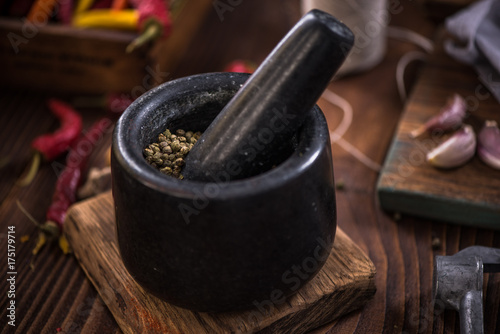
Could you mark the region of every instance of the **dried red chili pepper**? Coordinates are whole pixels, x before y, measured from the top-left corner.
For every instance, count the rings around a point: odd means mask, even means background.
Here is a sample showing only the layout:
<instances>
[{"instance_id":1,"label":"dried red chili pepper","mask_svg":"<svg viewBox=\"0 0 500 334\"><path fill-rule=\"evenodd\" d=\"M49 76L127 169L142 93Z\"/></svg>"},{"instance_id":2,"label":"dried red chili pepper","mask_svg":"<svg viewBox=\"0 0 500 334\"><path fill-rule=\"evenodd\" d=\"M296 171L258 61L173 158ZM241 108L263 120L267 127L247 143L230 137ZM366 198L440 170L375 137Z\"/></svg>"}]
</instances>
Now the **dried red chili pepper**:
<instances>
[{"instance_id":1,"label":"dried red chili pepper","mask_svg":"<svg viewBox=\"0 0 500 334\"><path fill-rule=\"evenodd\" d=\"M172 24L168 5L162 0L131 0L130 2L134 8L138 9L139 15L139 19L138 24L141 34L128 45L125 52L131 52L137 48L157 38L162 37L164 38L169 36L172 28Z\"/></svg>"},{"instance_id":2,"label":"dried red chili pepper","mask_svg":"<svg viewBox=\"0 0 500 334\"><path fill-rule=\"evenodd\" d=\"M116 10L122 10L126 8L127 6L127 0L112 0L112 2L111 9Z\"/></svg>"},{"instance_id":3,"label":"dried red chili pepper","mask_svg":"<svg viewBox=\"0 0 500 334\"><path fill-rule=\"evenodd\" d=\"M83 180L88 163L91 156L100 139L111 127L113 123L110 118L104 117L94 123L88 131L77 140L69 152L66 159L66 164L58 178L52 200L52 202L46 213L46 221L42 224L38 224L34 218L18 203L19 207L27 216L31 220L39 227L40 231L37 243L32 252L35 256L47 241L58 238L60 247L65 253L69 252L69 245L62 234L65 217L68 209L77 199L77 191Z\"/></svg>"},{"instance_id":4,"label":"dried red chili pepper","mask_svg":"<svg viewBox=\"0 0 500 334\"><path fill-rule=\"evenodd\" d=\"M61 0L59 3L59 8L57 12L57 16L60 22L64 25L71 25L73 14L74 4L73 0Z\"/></svg>"},{"instance_id":5,"label":"dried red chili pepper","mask_svg":"<svg viewBox=\"0 0 500 334\"><path fill-rule=\"evenodd\" d=\"M72 147L66 159L66 165L59 177L56 184L56 188L54 193L52 202L46 213L46 224L56 225L59 229L59 233L62 231L65 217L69 206L76 201L77 190L83 180L89 159L100 138L110 129L113 123L110 118L104 117L93 124L87 132L78 139Z\"/></svg>"},{"instance_id":6,"label":"dried red chili pepper","mask_svg":"<svg viewBox=\"0 0 500 334\"><path fill-rule=\"evenodd\" d=\"M107 106L107 110L113 114L120 114L128 108L128 107L134 100L132 97L126 94L115 93L111 93L106 96L106 100L105 105Z\"/></svg>"},{"instance_id":7,"label":"dried red chili pepper","mask_svg":"<svg viewBox=\"0 0 500 334\"><path fill-rule=\"evenodd\" d=\"M69 149L69 147L79 138L82 128L82 119L79 113L66 103L56 99L48 99L48 106L50 110L60 121L60 128L54 132L49 134L44 134L35 138L31 143L31 147L35 150L31 166L27 175L18 183L22 186L27 186L34 178L40 165L41 155L47 161L51 161L58 157Z\"/></svg>"},{"instance_id":8,"label":"dried red chili pepper","mask_svg":"<svg viewBox=\"0 0 500 334\"><path fill-rule=\"evenodd\" d=\"M32 143L33 148L43 154L44 158L50 161L54 159L64 152L79 138L82 128L82 120L81 116L74 108L62 101L55 99L48 99L48 106L52 113L60 119L61 127L53 133L40 136L34 139Z\"/></svg>"},{"instance_id":9,"label":"dried red chili pepper","mask_svg":"<svg viewBox=\"0 0 500 334\"><path fill-rule=\"evenodd\" d=\"M254 72L256 68L255 64L252 63L248 61L242 60L234 60L225 67L224 71L227 72L249 73L250 73Z\"/></svg>"},{"instance_id":10,"label":"dried red chili pepper","mask_svg":"<svg viewBox=\"0 0 500 334\"><path fill-rule=\"evenodd\" d=\"M51 16L53 10L57 3L57 0L36 0L31 7L27 15L27 22L35 23L39 25L47 23Z\"/></svg>"},{"instance_id":11,"label":"dried red chili pepper","mask_svg":"<svg viewBox=\"0 0 500 334\"><path fill-rule=\"evenodd\" d=\"M70 252L70 247L62 232L66 215L69 208L77 199L77 191L84 179L87 166L91 156L106 132L112 129L113 120L117 115L117 113L110 113L108 117L104 117L94 123L85 134L81 135L78 139L72 146L66 158L66 164L58 178L52 200L52 202L46 213L46 222L40 225L22 206L18 200L18 206L25 214L40 230L38 241L32 252L35 256L48 240L52 240L58 238L60 247L64 253Z\"/></svg>"}]
</instances>

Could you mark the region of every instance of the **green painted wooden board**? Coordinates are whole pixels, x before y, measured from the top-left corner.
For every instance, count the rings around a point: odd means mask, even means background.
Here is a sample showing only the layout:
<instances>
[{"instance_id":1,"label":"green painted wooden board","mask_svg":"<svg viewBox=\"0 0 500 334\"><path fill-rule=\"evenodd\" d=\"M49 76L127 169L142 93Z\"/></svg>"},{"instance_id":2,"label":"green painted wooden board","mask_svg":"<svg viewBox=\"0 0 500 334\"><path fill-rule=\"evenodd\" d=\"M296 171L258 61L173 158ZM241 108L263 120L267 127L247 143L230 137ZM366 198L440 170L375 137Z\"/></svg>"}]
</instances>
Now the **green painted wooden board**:
<instances>
[{"instance_id":1,"label":"green painted wooden board","mask_svg":"<svg viewBox=\"0 0 500 334\"><path fill-rule=\"evenodd\" d=\"M398 127L381 172L377 186L378 199L381 207L386 210L420 216L453 223L500 229L500 170L496 170L486 165L476 156L464 166L449 170L439 170L429 165L425 160L425 154L439 143L445 139L447 135L440 136L427 134L415 139L409 138L409 132L416 128L438 112L452 94L456 92L466 99L468 106L468 115L464 122L472 125L477 133L485 119L494 119L500 124L500 105L479 80L472 67L459 63L447 55L443 49L444 33L440 33L435 44L436 50L425 64L402 114Z\"/></svg>"}]
</instances>

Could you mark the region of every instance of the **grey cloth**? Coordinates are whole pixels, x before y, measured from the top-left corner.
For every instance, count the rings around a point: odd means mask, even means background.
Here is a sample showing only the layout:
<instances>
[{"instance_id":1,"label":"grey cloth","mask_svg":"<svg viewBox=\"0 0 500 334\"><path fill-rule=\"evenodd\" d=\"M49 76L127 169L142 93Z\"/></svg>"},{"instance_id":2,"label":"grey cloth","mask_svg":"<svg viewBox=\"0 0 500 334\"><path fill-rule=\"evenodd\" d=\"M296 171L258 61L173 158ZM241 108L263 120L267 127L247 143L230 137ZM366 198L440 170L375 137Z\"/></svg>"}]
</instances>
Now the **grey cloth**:
<instances>
[{"instance_id":1,"label":"grey cloth","mask_svg":"<svg viewBox=\"0 0 500 334\"><path fill-rule=\"evenodd\" d=\"M446 40L444 46L446 51L449 55L462 62L472 65L478 74L479 78L500 103L500 0L482 0L470 6L447 19L445 23L447 30L457 38L457 41Z\"/></svg>"}]
</instances>

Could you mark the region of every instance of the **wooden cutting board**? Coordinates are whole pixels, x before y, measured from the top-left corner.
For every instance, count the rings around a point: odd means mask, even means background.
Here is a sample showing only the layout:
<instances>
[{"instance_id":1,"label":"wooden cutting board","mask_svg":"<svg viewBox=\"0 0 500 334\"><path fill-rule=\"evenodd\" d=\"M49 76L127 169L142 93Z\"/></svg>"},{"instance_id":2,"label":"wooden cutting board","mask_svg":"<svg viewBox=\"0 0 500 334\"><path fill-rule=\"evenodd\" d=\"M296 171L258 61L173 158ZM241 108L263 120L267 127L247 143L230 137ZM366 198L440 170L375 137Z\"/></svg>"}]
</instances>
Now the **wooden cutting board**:
<instances>
[{"instance_id":1,"label":"wooden cutting board","mask_svg":"<svg viewBox=\"0 0 500 334\"><path fill-rule=\"evenodd\" d=\"M500 170L496 170L486 165L476 156L464 166L449 170L440 170L432 167L425 160L425 154L446 137L424 135L412 140L408 134L438 112L452 94L457 93L464 97L469 107L467 117L464 122L473 126L477 134L485 119L496 120L500 125L500 105L479 80L472 67L459 63L447 55L443 48L443 40L447 37L442 31L435 43L436 51L429 58L425 65L402 114L397 130L382 170L377 187L378 196L381 207L387 210L437 219L448 222L500 229Z\"/></svg>"},{"instance_id":2,"label":"wooden cutting board","mask_svg":"<svg viewBox=\"0 0 500 334\"><path fill-rule=\"evenodd\" d=\"M326 263L317 276L301 288L299 292L280 305L269 307L265 313L256 308L247 311L216 313L199 313L176 307L149 294L136 283L126 270L121 259L117 245L113 201L109 192L95 198L76 204L69 210L65 224L66 235L80 264L110 310L124 333L252 333L256 332L269 333L301 333L318 327L360 307L368 301L375 293L375 267L368 257L356 246L342 230L338 228L332 252Z\"/></svg>"}]
</instances>

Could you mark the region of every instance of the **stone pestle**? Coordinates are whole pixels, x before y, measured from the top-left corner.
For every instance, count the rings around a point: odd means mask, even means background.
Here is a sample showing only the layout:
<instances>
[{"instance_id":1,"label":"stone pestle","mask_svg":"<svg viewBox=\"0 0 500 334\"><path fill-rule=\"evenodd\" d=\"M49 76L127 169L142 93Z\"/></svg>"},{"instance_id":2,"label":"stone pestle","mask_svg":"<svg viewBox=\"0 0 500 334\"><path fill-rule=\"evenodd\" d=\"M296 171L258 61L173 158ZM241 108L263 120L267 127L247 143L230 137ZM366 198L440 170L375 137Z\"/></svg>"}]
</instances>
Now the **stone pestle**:
<instances>
[{"instance_id":1,"label":"stone pestle","mask_svg":"<svg viewBox=\"0 0 500 334\"><path fill-rule=\"evenodd\" d=\"M262 173L283 161L283 152L288 152L294 137L307 115L344 61L354 42L354 36L349 28L332 16L319 10L312 10L301 18L255 71L204 132L185 159L186 164L182 173L185 179L206 182L225 182L249 177Z\"/></svg>"}]
</instances>

